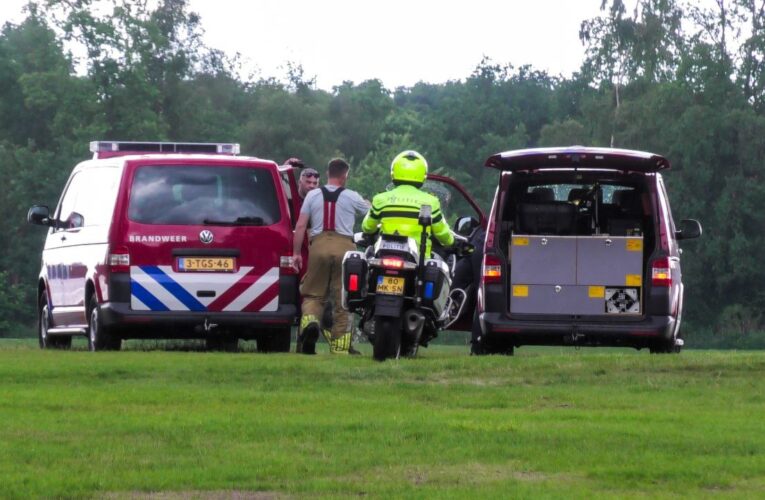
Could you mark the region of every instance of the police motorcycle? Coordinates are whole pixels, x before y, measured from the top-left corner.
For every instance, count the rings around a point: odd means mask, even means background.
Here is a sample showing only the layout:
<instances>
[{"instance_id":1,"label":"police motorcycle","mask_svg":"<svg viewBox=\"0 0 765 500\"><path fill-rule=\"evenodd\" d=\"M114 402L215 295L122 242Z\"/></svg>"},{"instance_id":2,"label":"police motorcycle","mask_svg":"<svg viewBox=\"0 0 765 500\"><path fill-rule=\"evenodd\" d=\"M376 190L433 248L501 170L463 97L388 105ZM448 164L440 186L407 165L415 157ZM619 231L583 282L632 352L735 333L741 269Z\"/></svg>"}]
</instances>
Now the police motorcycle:
<instances>
[{"instance_id":1,"label":"police motorcycle","mask_svg":"<svg viewBox=\"0 0 765 500\"><path fill-rule=\"evenodd\" d=\"M465 291L451 288L456 257L471 254L474 248L463 236L454 233L455 243L447 262L436 258L425 258L428 230L432 223L432 207L424 204L418 214L418 222L422 229L419 247L413 238L395 235L382 235L373 242L374 235L356 234L353 241L365 251L348 251L343 258L343 307L360 316L359 326L373 345L373 357L377 360L396 359L402 356L415 357L420 346L427 346L430 341L459 318L467 298Z\"/></svg>"}]
</instances>

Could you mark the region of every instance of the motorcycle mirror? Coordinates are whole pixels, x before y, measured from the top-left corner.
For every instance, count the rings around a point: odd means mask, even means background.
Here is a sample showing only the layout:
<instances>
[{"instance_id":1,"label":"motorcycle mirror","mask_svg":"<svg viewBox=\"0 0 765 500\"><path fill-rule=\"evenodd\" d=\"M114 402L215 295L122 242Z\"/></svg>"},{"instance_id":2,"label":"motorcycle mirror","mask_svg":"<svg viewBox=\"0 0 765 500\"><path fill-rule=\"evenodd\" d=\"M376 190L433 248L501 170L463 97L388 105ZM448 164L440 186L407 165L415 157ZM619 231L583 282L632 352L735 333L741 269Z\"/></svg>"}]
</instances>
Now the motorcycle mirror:
<instances>
[{"instance_id":1,"label":"motorcycle mirror","mask_svg":"<svg viewBox=\"0 0 765 500\"><path fill-rule=\"evenodd\" d=\"M353 241L357 246L362 248L369 247L373 244L375 236L361 232L357 232L359 233L354 233L353 237Z\"/></svg>"},{"instance_id":2,"label":"motorcycle mirror","mask_svg":"<svg viewBox=\"0 0 765 500\"><path fill-rule=\"evenodd\" d=\"M479 224L478 220L473 217L468 216L464 216L459 218L456 222L455 227L455 232L461 235L469 238L472 235L473 231Z\"/></svg>"},{"instance_id":3,"label":"motorcycle mirror","mask_svg":"<svg viewBox=\"0 0 765 500\"><path fill-rule=\"evenodd\" d=\"M418 221L420 225L425 226L430 226L432 223L432 207L429 205L422 205L418 217Z\"/></svg>"}]
</instances>

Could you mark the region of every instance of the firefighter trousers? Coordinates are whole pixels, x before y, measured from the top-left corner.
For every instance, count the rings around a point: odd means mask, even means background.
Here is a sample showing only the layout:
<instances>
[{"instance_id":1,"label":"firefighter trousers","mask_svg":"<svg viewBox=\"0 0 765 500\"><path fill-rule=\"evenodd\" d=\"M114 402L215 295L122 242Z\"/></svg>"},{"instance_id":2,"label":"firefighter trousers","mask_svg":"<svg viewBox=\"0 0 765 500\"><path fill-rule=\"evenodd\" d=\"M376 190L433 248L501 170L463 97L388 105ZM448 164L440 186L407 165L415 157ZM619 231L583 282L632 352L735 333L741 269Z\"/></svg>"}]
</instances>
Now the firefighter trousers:
<instances>
[{"instance_id":1,"label":"firefighter trousers","mask_svg":"<svg viewBox=\"0 0 765 500\"><path fill-rule=\"evenodd\" d=\"M341 235L333 231L323 231L311 239L310 244L307 270L301 283L300 291L303 297L302 306L301 330L312 323L319 324L326 301L331 300L333 304L333 309L332 313L333 321L331 332L332 339L338 339L350 332L350 314L342 308L342 260L346 252L357 249L350 236Z\"/></svg>"}]
</instances>

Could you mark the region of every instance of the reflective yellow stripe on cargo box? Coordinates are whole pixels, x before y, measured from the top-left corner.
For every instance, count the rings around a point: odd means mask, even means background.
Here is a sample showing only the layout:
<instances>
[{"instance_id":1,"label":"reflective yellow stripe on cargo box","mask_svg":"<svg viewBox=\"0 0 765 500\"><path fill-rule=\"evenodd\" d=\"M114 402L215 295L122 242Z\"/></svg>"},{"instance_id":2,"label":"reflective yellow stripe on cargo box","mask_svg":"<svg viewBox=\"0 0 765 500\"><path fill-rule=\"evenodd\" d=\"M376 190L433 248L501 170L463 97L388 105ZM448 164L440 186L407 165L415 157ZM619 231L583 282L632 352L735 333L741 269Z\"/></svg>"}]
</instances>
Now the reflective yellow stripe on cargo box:
<instances>
[{"instance_id":1,"label":"reflective yellow stripe on cargo box","mask_svg":"<svg viewBox=\"0 0 765 500\"><path fill-rule=\"evenodd\" d=\"M528 286L526 285L513 285L512 289L512 293L514 297L528 297Z\"/></svg>"},{"instance_id":2,"label":"reflective yellow stripe on cargo box","mask_svg":"<svg viewBox=\"0 0 765 500\"><path fill-rule=\"evenodd\" d=\"M626 242L626 250L629 251L633 251L637 252L643 250L643 240L641 239L627 239Z\"/></svg>"},{"instance_id":3,"label":"reflective yellow stripe on cargo box","mask_svg":"<svg viewBox=\"0 0 765 500\"><path fill-rule=\"evenodd\" d=\"M642 278L640 275L632 274L628 274L625 278L625 282L626 286L634 287L638 287L642 286Z\"/></svg>"},{"instance_id":4,"label":"reflective yellow stripe on cargo box","mask_svg":"<svg viewBox=\"0 0 765 500\"><path fill-rule=\"evenodd\" d=\"M523 237L513 237L512 240L512 244L515 246L528 246L529 244L529 238Z\"/></svg>"},{"instance_id":5,"label":"reflective yellow stripe on cargo box","mask_svg":"<svg viewBox=\"0 0 765 500\"><path fill-rule=\"evenodd\" d=\"M589 298L598 298L602 299L605 298L605 287L603 286L589 286L589 288L588 292Z\"/></svg>"}]
</instances>

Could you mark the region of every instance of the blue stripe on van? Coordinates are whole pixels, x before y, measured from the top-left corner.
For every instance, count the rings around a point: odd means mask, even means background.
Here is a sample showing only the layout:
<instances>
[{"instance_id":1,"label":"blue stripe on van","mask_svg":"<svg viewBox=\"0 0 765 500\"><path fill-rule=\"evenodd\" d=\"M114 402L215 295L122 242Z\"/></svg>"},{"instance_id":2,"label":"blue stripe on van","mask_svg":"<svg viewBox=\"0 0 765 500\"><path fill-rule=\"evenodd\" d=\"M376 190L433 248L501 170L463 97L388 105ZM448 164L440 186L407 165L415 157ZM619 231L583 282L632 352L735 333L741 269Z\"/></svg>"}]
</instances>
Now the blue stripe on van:
<instances>
[{"instance_id":1,"label":"blue stripe on van","mask_svg":"<svg viewBox=\"0 0 765 500\"><path fill-rule=\"evenodd\" d=\"M144 304L152 311L169 311L169 308L167 307L140 284L135 281L131 280L131 294L134 296Z\"/></svg>"},{"instance_id":2,"label":"blue stripe on van","mask_svg":"<svg viewBox=\"0 0 765 500\"><path fill-rule=\"evenodd\" d=\"M191 311L205 311L206 307L178 283L156 266L141 266L142 270L149 275L181 302Z\"/></svg>"}]
</instances>

